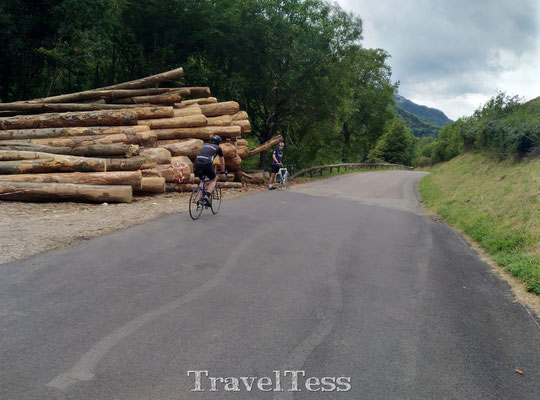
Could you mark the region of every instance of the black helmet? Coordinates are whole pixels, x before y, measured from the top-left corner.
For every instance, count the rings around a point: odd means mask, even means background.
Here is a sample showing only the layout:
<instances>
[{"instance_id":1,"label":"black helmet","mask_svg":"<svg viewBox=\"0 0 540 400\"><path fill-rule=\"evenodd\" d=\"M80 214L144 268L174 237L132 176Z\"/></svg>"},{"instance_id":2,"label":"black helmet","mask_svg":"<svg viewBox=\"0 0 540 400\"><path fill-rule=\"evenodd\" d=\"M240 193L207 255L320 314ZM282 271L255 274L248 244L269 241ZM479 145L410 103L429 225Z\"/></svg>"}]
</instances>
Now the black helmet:
<instances>
[{"instance_id":1,"label":"black helmet","mask_svg":"<svg viewBox=\"0 0 540 400\"><path fill-rule=\"evenodd\" d=\"M211 139L211 143L218 145L222 142L222 138L220 136L216 135L213 135Z\"/></svg>"}]
</instances>

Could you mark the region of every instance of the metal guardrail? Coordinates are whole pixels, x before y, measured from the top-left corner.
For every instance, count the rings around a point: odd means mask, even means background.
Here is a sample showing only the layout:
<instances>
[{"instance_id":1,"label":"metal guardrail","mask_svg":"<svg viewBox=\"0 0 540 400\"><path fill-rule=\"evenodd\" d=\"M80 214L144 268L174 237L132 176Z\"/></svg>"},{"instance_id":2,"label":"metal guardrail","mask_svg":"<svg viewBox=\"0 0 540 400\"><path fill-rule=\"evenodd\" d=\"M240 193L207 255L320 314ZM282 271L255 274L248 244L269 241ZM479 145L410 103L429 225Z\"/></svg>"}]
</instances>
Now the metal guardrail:
<instances>
[{"instance_id":1,"label":"metal guardrail","mask_svg":"<svg viewBox=\"0 0 540 400\"><path fill-rule=\"evenodd\" d=\"M398 164L380 163L344 163L340 164L333 164L329 165L317 166L312 167L301 170L291 176L291 179L308 174L312 177L317 171L322 175L323 171L328 169L331 173L335 167L339 172L341 168L344 168L345 170L359 168L387 169L394 169L411 170L415 168L413 167Z\"/></svg>"}]
</instances>

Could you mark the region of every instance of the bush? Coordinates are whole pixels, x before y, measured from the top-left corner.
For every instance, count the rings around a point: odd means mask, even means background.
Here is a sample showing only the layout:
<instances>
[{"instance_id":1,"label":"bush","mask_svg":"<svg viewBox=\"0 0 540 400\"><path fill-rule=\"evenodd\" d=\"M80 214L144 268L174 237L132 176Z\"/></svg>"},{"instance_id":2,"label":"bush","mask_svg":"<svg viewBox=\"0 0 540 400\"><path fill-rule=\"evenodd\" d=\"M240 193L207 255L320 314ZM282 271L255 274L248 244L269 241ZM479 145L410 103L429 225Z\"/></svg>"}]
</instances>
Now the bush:
<instances>
[{"instance_id":1,"label":"bush","mask_svg":"<svg viewBox=\"0 0 540 400\"><path fill-rule=\"evenodd\" d=\"M416 161L417 166L420 167L426 167L431 165L432 161L430 157L422 156L420 156Z\"/></svg>"}]
</instances>

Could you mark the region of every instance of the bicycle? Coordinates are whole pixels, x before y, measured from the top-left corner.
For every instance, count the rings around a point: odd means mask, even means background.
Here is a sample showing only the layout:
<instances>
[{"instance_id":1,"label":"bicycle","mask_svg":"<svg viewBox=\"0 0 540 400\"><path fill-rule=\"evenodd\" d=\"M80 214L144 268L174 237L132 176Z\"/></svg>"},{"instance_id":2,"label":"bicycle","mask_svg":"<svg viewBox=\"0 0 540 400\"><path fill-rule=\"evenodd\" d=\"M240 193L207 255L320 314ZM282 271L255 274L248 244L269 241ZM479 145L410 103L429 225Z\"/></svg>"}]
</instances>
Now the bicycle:
<instances>
[{"instance_id":1,"label":"bicycle","mask_svg":"<svg viewBox=\"0 0 540 400\"><path fill-rule=\"evenodd\" d=\"M276 174L275 181L277 185L277 189L279 190L288 189L290 188L290 183L288 169L285 167L279 169L278 173Z\"/></svg>"},{"instance_id":2,"label":"bicycle","mask_svg":"<svg viewBox=\"0 0 540 400\"><path fill-rule=\"evenodd\" d=\"M189 212L190 216L193 220L197 220L201 215L204 209L210 208L213 214L217 214L221 206L222 198L221 188L217 182L214 190L210 199L210 204L206 204L203 198L204 196L206 183L210 180L204 175L199 185L193 189L190 197L189 206ZM227 178L227 172L217 172L217 174L224 174Z\"/></svg>"}]
</instances>

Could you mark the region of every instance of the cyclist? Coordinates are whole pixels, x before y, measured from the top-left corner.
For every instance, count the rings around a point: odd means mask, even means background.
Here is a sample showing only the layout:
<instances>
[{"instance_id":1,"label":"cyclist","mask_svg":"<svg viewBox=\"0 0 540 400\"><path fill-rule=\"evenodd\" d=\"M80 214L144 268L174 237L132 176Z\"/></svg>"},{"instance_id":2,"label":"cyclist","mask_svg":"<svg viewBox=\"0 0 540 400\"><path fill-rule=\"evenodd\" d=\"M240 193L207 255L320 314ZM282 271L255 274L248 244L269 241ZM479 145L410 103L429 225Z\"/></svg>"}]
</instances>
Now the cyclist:
<instances>
[{"instance_id":1,"label":"cyclist","mask_svg":"<svg viewBox=\"0 0 540 400\"><path fill-rule=\"evenodd\" d=\"M214 190L217 180L216 174L213 167L213 162L216 156L220 156L220 160L221 171L225 171L225 163L222 150L219 145L222 140L220 136L214 135L209 143L204 144L195 160L195 173L202 181L206 175L208 179L206 186L206 191L203 200L209 207L211 195Z\"/></svg>"},{"instance_id":2,"label":"cyclist","mask_svg":"<svg viewBox=\"0 0 540 400\"><path fill-rule=\"evenodd\" d=\"M274 150L272 154L272 165L270 182L269 186L269 190L273 190L277 188L273 185L275 180L276 175L279 171L280 167L284 167L281 161L283 154L283 150L285 145L283 141L278 144L278 148L274 149Z\"/></svg>"}]
</instances>

